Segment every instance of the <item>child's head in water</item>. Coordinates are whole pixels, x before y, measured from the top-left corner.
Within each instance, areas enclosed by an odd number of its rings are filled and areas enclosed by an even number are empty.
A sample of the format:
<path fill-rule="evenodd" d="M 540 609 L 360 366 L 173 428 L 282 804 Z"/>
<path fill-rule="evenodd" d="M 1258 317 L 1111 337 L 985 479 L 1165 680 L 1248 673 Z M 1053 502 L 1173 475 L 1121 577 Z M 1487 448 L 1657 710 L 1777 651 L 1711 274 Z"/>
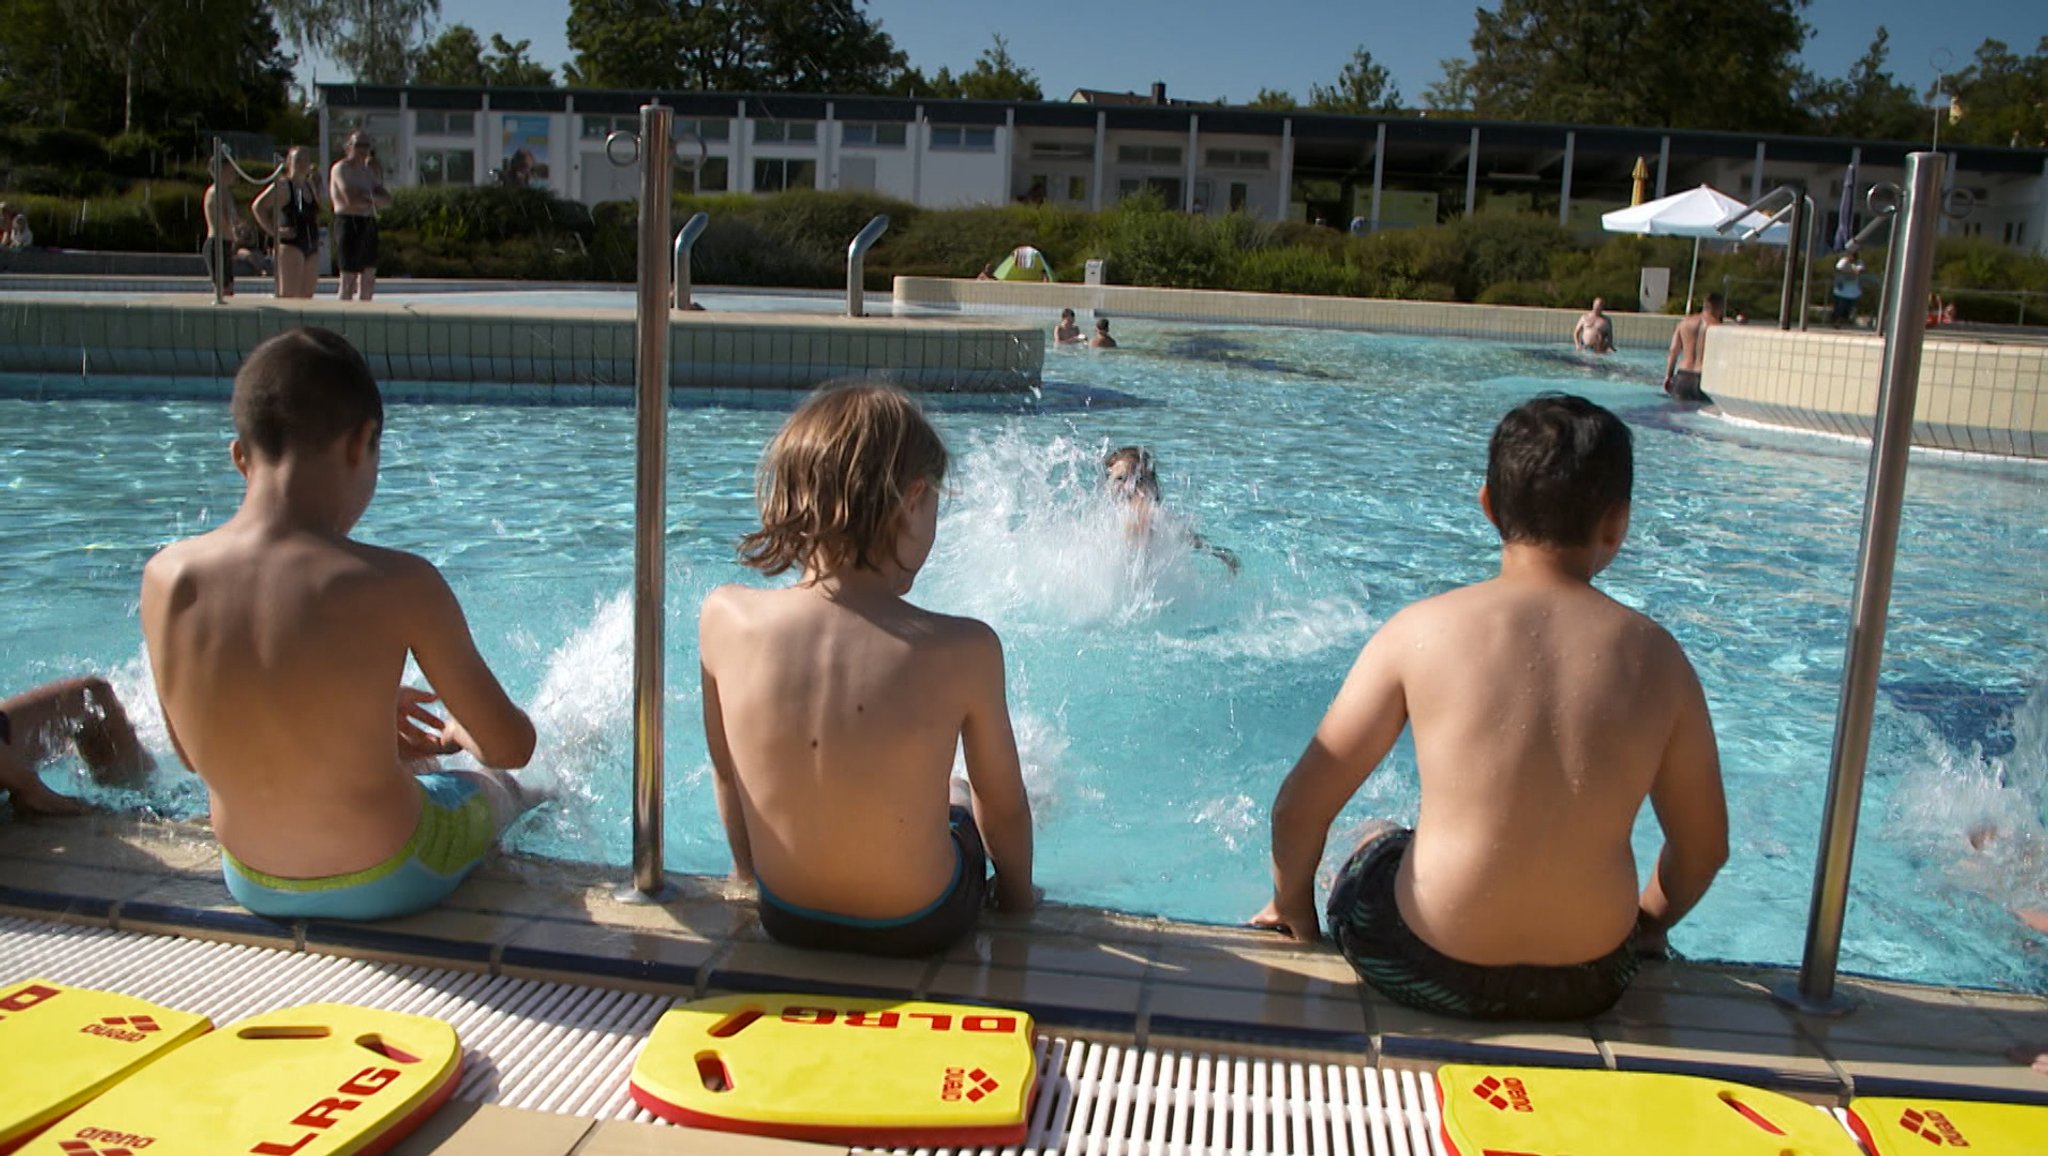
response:
<path fill-rule="evenodd" d="M 1154 460 L 1149 450 L 1139 446 L 1125 446 L 1111 452 L 1103 461 L 1105 480 L 1115 495 L 1127 503 L 1141 495 L 1155 503 L 1160 500 L 1160 489 Z"/>
<path fill-rule="evenodd" d="M 757 473 L 757 497 L 762 526 L 740 540 L 742 563 L 771 576 L 798 567 L 809 580 L 849 569 L 882 570 L 893 563 L 914 575 L 930 549 L 938 495 L 948 464 L 948 451 L 913 399 L 898 388 L 866 383 L 821 388 L 802 403 L 769 444 Z"/>

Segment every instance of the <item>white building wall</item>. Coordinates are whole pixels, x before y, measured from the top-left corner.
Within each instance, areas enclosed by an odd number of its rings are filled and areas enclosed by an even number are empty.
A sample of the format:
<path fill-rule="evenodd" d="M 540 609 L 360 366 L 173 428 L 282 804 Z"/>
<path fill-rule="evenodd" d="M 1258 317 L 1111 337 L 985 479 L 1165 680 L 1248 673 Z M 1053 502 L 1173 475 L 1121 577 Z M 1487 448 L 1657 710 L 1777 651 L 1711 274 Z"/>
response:
<path fill-rule="evenodd" d="M 1008 200 L 1003 191 L 1004 151 L 1011 147 L 1010 131 L 998 126 L 994 128 L 994 147 L 986 151 L 929 148 L 931 124 L 921 124 L 913 136 L 924 145 L 918 202 L 922 207 L 941 208 L 983 204 L 1003 204 Z"/>
<path fill-rule="evenodd" d="M 1234 186 L 1243 186 L 1244 211 L 1256 219 L 1274 221 L 1282 219 L 1285 207 L 1277 203 L 1277 167 L 1281 161 L 1281 141 L 1279 136 L 1204 133 L 1199 138 L 1200 155 L 1196 159 L 1197 175 L 1195 195 L 1203 201 L 1203 211 L 1208 215 L 1223 215 L 1231 210 L 1231 197 Z M 1237 155 L 1226 164 L 1210 164 L 1218 150 Z M 1262 164 L 1255 158 L 1247 162 L 1245 154 L 1264 154 Z"/>
<path fill-rule="evenodd" d="M 1045 203 L 1075 209 L 1089 209 L 1093 195 L 1095 134 L 1093 128 L 1026 128 L 1016 130 L 1013 148 L 1012 179 L 1008 193 L 1011 200 L 1027 197 L 1035 185 L 1043 181 Z M 1061 150 L 1086 150 L 1080 155 L 1039 155 L 1034 145 Z"/>
<path fill-rule="evenodd" d="M 863 187 L 851 179 L 863 169 L 872 166 L 871 188 L 878 193 L 905 200 L 914 200 L 917 166 L 911 150 L 917 126 L 906 124 L 906 141 L 904 145 L 850 144 L 845 139 L 846 121 L 833 124 L 834 135 L 837 139 L 828 175 L 822 184 L 831 189 L 850 189 Z M 868 123 L 855 121 L 856 125 Z"/>

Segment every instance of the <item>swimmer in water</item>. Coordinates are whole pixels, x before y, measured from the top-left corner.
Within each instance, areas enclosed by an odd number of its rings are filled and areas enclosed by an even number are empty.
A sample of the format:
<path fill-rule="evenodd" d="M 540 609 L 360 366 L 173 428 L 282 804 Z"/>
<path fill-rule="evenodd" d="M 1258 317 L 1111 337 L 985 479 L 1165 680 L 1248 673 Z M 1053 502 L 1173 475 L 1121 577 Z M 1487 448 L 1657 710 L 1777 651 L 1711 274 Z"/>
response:
<path fill-rule="evenodd" d="M 1156 465 L 1150 450 L 1139 446 L 1125 446 L 1111 452 L 1104 460 L 1104 476 L 1111 493 L 1128 508 L 1127 530 L 1133 539 L 1149 538 L 1153 516 L 1161 500 L 1161 490 L 1156 474 Z M 1240 561 L 1233 551 L 1210 544 L 1198 534 L 1190 530 L 1185 532 L 1189 545 L 1215 557 L 1224 564 L 1233 577 L 1240 571 Z"/>

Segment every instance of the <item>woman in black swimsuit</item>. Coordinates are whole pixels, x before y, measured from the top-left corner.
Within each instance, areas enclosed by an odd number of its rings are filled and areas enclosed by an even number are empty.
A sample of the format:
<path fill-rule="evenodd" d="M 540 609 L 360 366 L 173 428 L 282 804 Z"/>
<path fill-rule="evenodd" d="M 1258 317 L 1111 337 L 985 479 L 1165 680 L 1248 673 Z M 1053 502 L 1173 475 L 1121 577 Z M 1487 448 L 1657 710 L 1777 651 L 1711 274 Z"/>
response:
<path fill-rule="evenodd" d="M 315 259 L 319 246 L 319 201 L 311 155 L 302 145 L 290 148 L 282 175 L 261 192 L 251 206 L 259 227 L 276 239 L 277 297 L 312 299 L 317 286 L 318 268 Z"/>

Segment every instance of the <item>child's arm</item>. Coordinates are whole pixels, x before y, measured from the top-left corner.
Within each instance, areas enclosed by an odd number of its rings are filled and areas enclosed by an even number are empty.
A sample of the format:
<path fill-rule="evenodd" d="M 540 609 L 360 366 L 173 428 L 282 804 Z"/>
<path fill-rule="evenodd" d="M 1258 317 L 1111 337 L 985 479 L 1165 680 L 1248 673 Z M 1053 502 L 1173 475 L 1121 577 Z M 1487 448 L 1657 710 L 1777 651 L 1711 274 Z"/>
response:
<path fill-rule="evenodd" d="M 1032 883 L 1034 854 L 1032 818 L 1007 703 L 1003 652 L 999 638 L 987 625 L 974 621 L 963 665 L 968 698 L 961 734 L 975 818 L 996 873 L 996 902 L 1000 911 L 1026 912 L 1036 905 L 1037 895 Z"/>
<path fill-rule="evenodd" d="M 707 666 L 700 662 L 703 718 L 708 750 L 713 767 L 716 802 L 734 862 L 733 879 L 749 884 L 756 878 L 744 813 L 739 793 L 735 767 L 726 736 L 716 682 Z M 700 655 L 704 650 L 700 633 Z"/>
<path fill-rule="evenodd" d="M 450 713 L 443 735 L 489 768 L 516 769 L 525 766 L 534 753 L 535 733 L 531 719 L 511 700 L 478 651 L 458 601 L 440 573 L 426 561 L 407 556 L 408 569 L 395 593 L 406 617 L 406 641 L 423 674 Z"/>
<path fill-rule="evenodd" d="M 1330 827 L 1346 803 L 1392 747 L 1408 720 L 1404 691 L 1397 664 L 1404 618 L 1398 614 L 1366 644 L 1304 753 L 1279 789 L 1272 813 L 1273 900 L 1251 923 L 1281 930 L 1297 941 L 1312 942 L 1321 936 L 1313 889 Z"/>
<path fill-rule="evenodd" d="M 1663 380 L 1665 386 L 1669 387 L 1673 380 L 1676 365 L 1681 355 L 1684 322 L 1682 319 L 1674 333 L 1667 355 L 1667 362 Z"/>
<path fill-rule="evenodd" d="M 1705 698 L 1690 664 L 1681 656 L 1684 701 L 1651 791 L 1650 799 L 1666 841 L 1641 897 L 1639 927 L 1647 938 L 1638 945 L 1655 952 L 1665 934 L 1700 900 L 1728 856 L 1728 819 L 1715 739 Z"/>

